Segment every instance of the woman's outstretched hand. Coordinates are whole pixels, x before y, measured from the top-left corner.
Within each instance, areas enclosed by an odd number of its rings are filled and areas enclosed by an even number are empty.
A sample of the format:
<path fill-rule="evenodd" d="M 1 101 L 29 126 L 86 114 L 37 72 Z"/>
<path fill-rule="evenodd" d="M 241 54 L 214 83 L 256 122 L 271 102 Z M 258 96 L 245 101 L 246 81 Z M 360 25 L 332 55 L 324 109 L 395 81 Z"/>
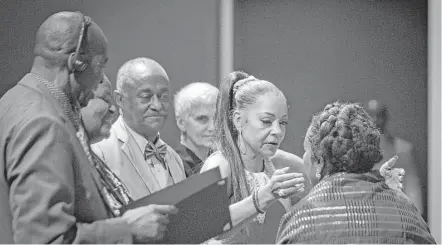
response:
<path fill-rule="evenodd" d="M 298 193 L 303 192 L 305 187 L 303 173 L 287 173 L 290 167 L 285 167 L 287 168 L 277 169 L 272 176 L 269 183 L 266 186 L 275 197 L 276 198 L 286 198 Z"/>
<path fill-rule="evenodd" d="M 400 190 L 403 189 L 403 181 L 405 174 L 405 170 L 402 168 L 393 168 L 397 161 L 398 157 L 397 155 L 392 158 L 383 164 L 380 169 L 380 173 L 385 179 L 386 184 L 391 188 Z"/>

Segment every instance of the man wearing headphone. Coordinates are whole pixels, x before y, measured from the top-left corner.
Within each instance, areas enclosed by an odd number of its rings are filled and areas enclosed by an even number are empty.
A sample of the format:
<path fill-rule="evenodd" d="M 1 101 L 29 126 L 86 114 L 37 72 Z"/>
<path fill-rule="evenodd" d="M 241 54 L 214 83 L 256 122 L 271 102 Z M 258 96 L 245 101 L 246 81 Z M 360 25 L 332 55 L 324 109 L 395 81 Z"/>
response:
<path fill-rule="evenodd" d="M 114 217 L 106 207 L 102 193 L 103 187 L 97 170 L 94 168 L 87 137 L 79 115 L 79 100 L 86 97 L 103 78 L 103 68 L 107 61 L 107 40 L 101 28 L 88 17 L 76 12 L 60 12 L 49 17 L 40 27 L 37 33 L 34 51 L 35 56 L 32 68 L 21 80 L 0 99 L 0 243 L 147 243 L 163 236 L 168 219 L 168 214 L 176 213 L 176 208 L 172 206 L 152 205 L 128 211 L 121 217 Z"/>

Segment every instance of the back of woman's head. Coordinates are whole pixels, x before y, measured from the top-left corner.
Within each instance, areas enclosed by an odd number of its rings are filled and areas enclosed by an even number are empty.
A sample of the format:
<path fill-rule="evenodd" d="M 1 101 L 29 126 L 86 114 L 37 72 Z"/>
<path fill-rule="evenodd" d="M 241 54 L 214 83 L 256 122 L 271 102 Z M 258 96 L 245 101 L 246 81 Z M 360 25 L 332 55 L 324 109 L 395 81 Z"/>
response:
<path fill-rule="evenodd" d="M 221 81 L 219 94 L 217 100 L 215 119 L 215 133 L 216 139 L 215 141 L 217 149 L 222 152 L 227 161 L 229 162 L 231 170 L 231 180 L 233 192 L 232 204 L 239 201 L 250 195 L 250 191 L 247 185 L 244 168 L 237 142 L 238 136 L 238 131 L 233 123 L 232 118 L 234 112 L 243 112 L 251 105 L 255 103 L 259 97 L 270 92 L 278 93 L 282 95 L 282 92 L 274 85 L 268 81 L 260 80 L 242 71 L 236 71 L 229 74 L 225 79 Z"/>
<path fill-rule="evenodd" d="M 370 171 L 374 165 L 382 159 L 382 154 L 380 148 L 380 133 L 372 120 L 366 111 L 360 105 L 352 103 L 345 103 L 335 102 L 335 103 L 327 105 L 323 111 L 313 117 L 312 121 L 307 133 L 306 137 L 311 149 L 312 161 L 322 158 L 324 163 L 321 176 L 329 175 L 340 172 L 361 173 Z"/>

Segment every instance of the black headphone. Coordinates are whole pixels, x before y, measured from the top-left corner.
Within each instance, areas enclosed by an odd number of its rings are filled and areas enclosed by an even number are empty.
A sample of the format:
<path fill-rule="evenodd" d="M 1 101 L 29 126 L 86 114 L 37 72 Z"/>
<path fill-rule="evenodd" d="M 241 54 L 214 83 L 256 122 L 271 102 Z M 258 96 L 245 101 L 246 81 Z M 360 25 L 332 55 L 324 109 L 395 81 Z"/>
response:
<path fill-rule="evenodd" d="M 69 55 L 68 62 L 68 64 L 67 62 L 69 72 L 80 72 L 84 71 L 87 67 L 87 63 L 82 60 L 81 59 L 80 50 L 83 40 L 87 36 L 87 32 L 88 28 L 91 24 L 92 21 L 90 17 L 84 15 L 80 12 L 78 12 L 81 16 L 82 21 L 81 25 L 81 29 L 77 45 L 75 51 Z"/>

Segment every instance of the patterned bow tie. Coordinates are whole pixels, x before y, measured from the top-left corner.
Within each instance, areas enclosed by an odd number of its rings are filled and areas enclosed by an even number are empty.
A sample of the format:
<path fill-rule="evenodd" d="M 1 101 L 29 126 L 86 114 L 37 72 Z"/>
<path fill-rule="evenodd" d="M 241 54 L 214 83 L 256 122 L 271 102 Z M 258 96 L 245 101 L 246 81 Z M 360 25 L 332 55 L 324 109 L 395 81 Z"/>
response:
<path fill-rule="evenodd" d="M 155 156 L 157 160 L 161 163 L 164 169 L 167 170 L 167 168 L 165 158 L 167 147 L 165 144 L 161 145 L 158 147 L 156 147 L 153 143 L 149 142 L 148 143 L 147 145 L 146 145 L 144 154 L 145 160 L 152 158 L 154 156 Z"/>

